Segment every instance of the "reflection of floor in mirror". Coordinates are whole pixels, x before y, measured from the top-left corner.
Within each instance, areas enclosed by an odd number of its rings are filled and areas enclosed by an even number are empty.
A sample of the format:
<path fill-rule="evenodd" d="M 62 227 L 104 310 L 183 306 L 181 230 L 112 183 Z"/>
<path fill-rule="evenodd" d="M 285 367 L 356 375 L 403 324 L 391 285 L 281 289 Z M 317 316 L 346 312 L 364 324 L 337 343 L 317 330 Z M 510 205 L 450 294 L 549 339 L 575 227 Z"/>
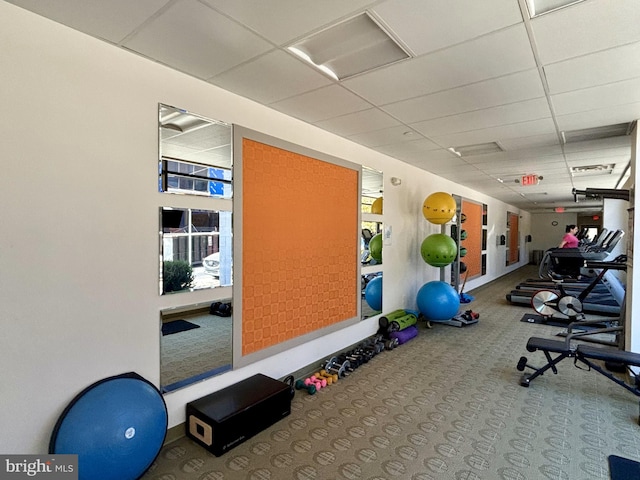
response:
<path fill-rule="evenodd" d="M 198 375 L 230 365 L 232 361 L 232 317 L 221 317 L 204 313 L 196 315 L 186 315 L 181 318 L 200 326 L 199 328 L 161 337 L 161 382 L 164 387 Z"/>
<path fill-rule="evenodd" d="M 373 310 L 363 298 L 361 310 L 363 320 L 364 319 L 378 314 L 381 312 L 380 311 Z"/>

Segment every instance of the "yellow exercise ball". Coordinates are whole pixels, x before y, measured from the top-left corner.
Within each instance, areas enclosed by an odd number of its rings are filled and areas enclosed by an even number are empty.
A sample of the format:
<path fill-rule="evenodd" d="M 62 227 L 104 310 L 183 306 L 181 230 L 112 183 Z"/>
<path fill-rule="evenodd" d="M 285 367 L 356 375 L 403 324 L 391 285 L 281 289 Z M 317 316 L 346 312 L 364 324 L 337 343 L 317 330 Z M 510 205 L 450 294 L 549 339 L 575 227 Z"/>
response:
<path fill-rule="evenodd" d="M 438 224 L 443 224 L 448 222 L 455 216 L 457 207 L 456 202 L 452 195 L 444 192 L 435 192 L 427 197 L 424 202 L 422 211 L 425 219 L 431 223 Z"/>
<path fill-rule="evenodd" d="M 382 214 L 383 212 L 383 197 L 378 197 L 371 205 L 371 213 L 374 214 Z"/>

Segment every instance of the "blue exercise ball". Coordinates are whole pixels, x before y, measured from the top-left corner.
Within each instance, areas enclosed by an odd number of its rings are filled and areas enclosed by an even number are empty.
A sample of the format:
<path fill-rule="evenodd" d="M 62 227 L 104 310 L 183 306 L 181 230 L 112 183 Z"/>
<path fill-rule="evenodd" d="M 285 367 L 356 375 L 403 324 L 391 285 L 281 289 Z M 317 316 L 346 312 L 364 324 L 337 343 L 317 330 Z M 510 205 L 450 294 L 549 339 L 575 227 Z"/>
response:
<path fill-rule="evenodd" d="M 438 281 L 432 281 L 423 285 L 419 290 L 417 296 L 417 305 L 419 310 L 428 320 L 439 321 L 449 320 L 457 314 L 460 307 L 460 299 L 459 295 L 453 287 L 446 282 Z"/>
<path fill-rule="evenodd" d="M 80 480 L 135 480 L 142 476 L 158 455 L 165 439 L 168 422 L 166 405 L 161 394 L 155 386 L 137 374 L 132 372 L 102 380 L 91 385 L 76 396 L 63 412 L 54 429 L 49 446 L 49 454 L 78 454 L 78 472 Z"/>
<path fill-rule="evenodd" d="M 367 303 L 373 310 L 380 311 L 382 310 L 382 276 L 378 276 L 370 281 L 365 288 L 365 299 Z"/>

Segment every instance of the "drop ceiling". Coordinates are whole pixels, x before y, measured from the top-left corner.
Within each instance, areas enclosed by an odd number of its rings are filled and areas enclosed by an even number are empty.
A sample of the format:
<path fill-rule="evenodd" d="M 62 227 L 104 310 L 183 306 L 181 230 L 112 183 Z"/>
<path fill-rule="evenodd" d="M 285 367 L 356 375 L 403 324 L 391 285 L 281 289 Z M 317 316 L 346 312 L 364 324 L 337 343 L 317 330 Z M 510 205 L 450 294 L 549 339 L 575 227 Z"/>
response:
<path fill-rule="evenodd" d="M 559 207 L 581 210 L 596 209 L 600 201 L 583 199 L 575 205 L 572 189 L 620 187 L 628 170 L 631 152 L 630 128 L 640 115 L 640 14 L 637 0 L 582 0 L 531 18 L 526 0 L 348 0 L 232 0 L 56 0 L 8 0 L 12 3 L 75 29 L 238 94 L 380 152 L 533 213 Z M 337 81 L 291 53 L 287 47 L 364 13 L 384 29 L 410 58 Z M 537 185 L 523 187 L 520 177 L 534 173 L 543 178 Z M 488 153 L 476 153 L 471 147 L 497 145 Z M 598 128 L 615 126 L 609 133 L 599 133 Z"/>

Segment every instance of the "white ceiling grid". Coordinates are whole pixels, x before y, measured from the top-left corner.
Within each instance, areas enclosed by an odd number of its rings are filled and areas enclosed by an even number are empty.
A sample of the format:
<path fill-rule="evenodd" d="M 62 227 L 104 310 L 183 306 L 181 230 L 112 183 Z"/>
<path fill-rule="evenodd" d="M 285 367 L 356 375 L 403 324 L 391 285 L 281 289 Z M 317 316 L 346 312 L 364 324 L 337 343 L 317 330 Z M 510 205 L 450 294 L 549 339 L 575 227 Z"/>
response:
<path fill-rule="evenodd" d="M 585 0 L 531 19 L 524 0 L 349 0 L 275 0 L 258 2 L 250 0 L 58 0 L 50 3 L 37 0 L 7 0 L 19 6 L 139 54 L 451 180 L 530 211 L 546 211 L 557 206 L 573 207 L 572 188 L 615 188 L 630 159 L 630 136 L 563 144 L 562 132 L 632 122 L 640 116 L 640 7 L 637 0 Z M 286 50 L 292 43 L 365 11 L 410 53 L 412 58 L 340 81 L 327 77 Z M 458 157 L 447 148 L 495 142 L 505 151 L 499 153 Z M 616 164 L 613 171 L 572 177 L 569 167 Z M 544 178 L 537 186 L 522 186 L 514 180 L 532 172 Z M 581 202 L 582 208 L 600 204 L 596 201 Z"/>

